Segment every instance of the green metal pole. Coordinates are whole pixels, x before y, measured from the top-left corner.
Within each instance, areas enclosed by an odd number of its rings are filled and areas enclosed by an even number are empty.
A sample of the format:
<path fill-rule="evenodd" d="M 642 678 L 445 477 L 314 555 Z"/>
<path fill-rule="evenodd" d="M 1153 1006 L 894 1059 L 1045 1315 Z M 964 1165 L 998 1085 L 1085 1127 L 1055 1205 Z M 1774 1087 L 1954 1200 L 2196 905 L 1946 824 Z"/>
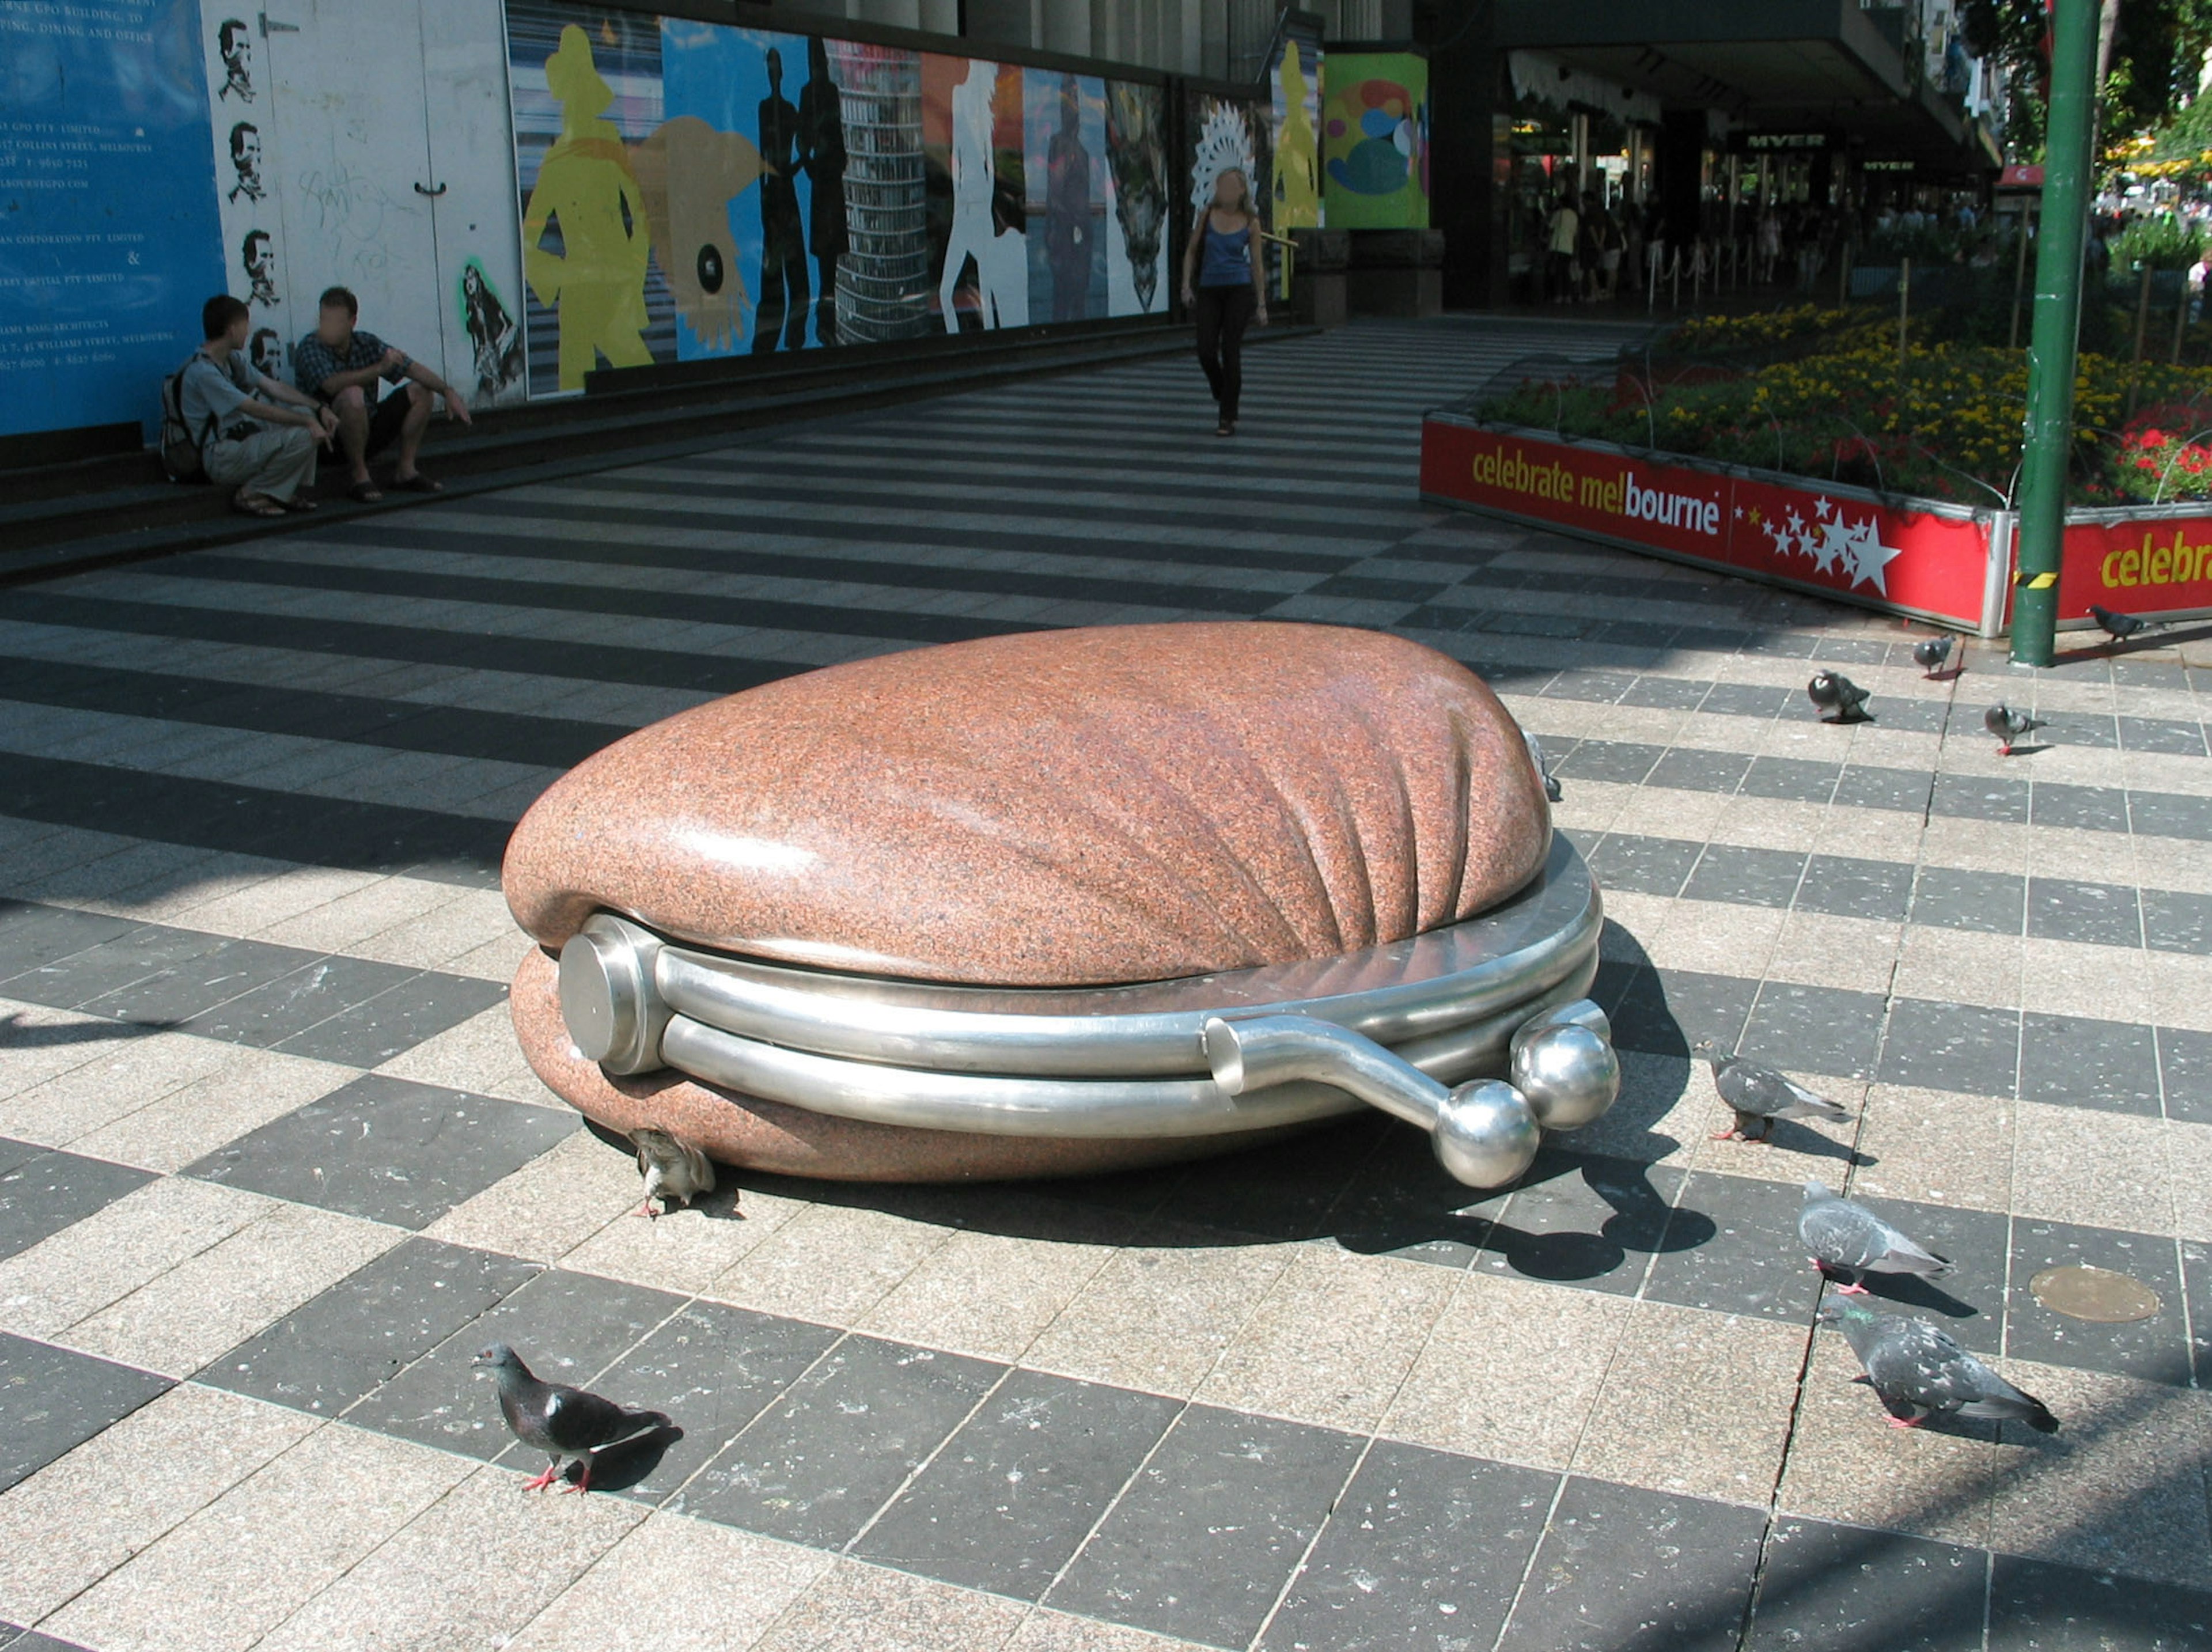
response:
<path fill-rule="evenodd" d="M 2051 16 L 2052 51 L 2040 233 L 2037 247 L 2034 304 L 2028 364 L 2027 404 L 2011 635 L 2011 659 L 2016 664 L 2045 667 L 2052 664 L 2072 420 L 2085 228 L 2090 195 L 2099 11 L 2098 0 L 2055 0 Z"/>

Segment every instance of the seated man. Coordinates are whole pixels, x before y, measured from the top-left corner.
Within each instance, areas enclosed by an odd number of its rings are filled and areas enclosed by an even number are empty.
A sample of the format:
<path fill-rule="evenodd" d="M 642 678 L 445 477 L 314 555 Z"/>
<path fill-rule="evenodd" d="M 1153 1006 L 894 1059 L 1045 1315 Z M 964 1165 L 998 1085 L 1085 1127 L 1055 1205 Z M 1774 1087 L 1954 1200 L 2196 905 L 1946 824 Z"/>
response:
<path fill-rule="evenodd" d="M 204 342 L 183 370 L 179 388 L 179 410 L 201 452 L 203 466 L 211 481 L 236 488 L 234 506 L 247 514 L 268 517 L 315 509 L 315 501 L 301 494 L 314 480 L 317 444 L 327 446 L 337 424 L 334 416 L 289 386 L 256 370 L 244 353 L 252 324 L 247 304 L 225 293 L 208 300 L 203 312 Z"/>
<path fill-rule="evenodd" d="M 351 471 L 349 497 L 368 503 L 384 496 L 372 478 L 368 459 L 396 440 L 398 446 L 394 485 L 425 494 L 442 491 L 441 485 L 421 474 L 416 459 L 436 398 L 442 398 L 450 414 L 465 425 L 471 422 L 467 404 L 459 392 L 430 369 L 356 325 L 358 301 L 349 289 L 333 286 L 320 295 L 317 330 L 301 339 L 294 354 L 298 385 L 336 414 L 339 440 Z M 378 400 L 377 383 L 380 378 L 401 388 Z"/>

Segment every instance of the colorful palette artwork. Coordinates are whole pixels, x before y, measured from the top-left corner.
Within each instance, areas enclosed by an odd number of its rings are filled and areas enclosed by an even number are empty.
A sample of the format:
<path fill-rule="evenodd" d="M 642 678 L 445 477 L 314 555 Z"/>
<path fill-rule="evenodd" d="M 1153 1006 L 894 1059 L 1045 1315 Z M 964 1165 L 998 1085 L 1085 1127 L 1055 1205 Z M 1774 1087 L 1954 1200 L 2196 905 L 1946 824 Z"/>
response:
<path fill-rule="evenodd" d="M 1332 228 L 1425 228 L 1429 224 L 1427 144 L 1429 113 L 1426 60 L 1413 53 L 1331 53 L 1322 62 L 1325 219 Z"/>

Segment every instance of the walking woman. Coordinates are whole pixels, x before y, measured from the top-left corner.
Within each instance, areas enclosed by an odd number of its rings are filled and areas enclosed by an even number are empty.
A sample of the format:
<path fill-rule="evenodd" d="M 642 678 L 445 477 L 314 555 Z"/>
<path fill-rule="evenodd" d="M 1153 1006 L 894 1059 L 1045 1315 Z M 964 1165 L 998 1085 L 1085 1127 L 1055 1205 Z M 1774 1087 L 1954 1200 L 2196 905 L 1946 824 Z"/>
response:
<path fill-rule="evenodd" d="M 1212 204 L 1194 226 L 1183 258 L 1182 299 L 1194 314 L 1198 356 L 1220 410 L 1217 436 L 1234 434 L 1241 392 L 1241 340 L 1249 324 L 1267 325 L 1261 230 L 1243 171 L 1231 167 L 1217 175 Z"/>

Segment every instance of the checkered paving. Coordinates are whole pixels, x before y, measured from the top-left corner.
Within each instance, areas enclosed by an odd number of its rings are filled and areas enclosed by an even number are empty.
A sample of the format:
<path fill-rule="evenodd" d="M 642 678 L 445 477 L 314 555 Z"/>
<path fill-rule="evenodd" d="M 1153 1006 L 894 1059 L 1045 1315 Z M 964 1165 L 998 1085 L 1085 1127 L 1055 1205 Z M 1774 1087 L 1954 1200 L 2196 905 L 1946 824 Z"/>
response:
<path fill-rule="evenodd" d="M 1255 350 L 1241 434 L 1219 443 L 1187 362 L 1136 363 L 792 428 L 718 450 L 10 591 L 0 599 L 0 1648 L 604 1647 L 1097 1649 L 2172 1649 L 2212 1646 L 2212 647 L 2186 634 L 2028 677 L 1972 645 L 1958 681 L 1921 679 L 1904 628 L 1822 604 L 1418 504 L 1415 416 L 1533 349 L 1604 351 L 1606 328 L 1451 320 L 1357 326 Z M 505 832 L 563 767 L 645 721 L 794 671 L 907 647 L 1044 626 L 1243 615 L 1380 625 L 1466 659 L 1547 744 L 1566 788 L 1557 819 L 1598 869 L 1609 906 L 1600 982 L 1627 1073 L 1620 1103 L 1506 1192 L 1470 1202 L 1413 1132 L 1376 1115 L 1200 1166 L 989 1188 L 843 1187 L 748 1175 L 696 1211 L 642 1221 L 635 1167 L 537 1084 L 507 1029 L 503 987 L 525 948 L 496 892 Z M 1893 1433 L 1838 1340 L 1810 1333 L 1818 1283 L 1794 1247 L 1798 1184 L 1811 1173 L 1876 1202 L 1961 1268 L 1889 1293 L 1989 1356 L 2065 1419 L 2055 1438 L 1976 1424 Z M 674 1415 L 683 1436 L 601 1463 L 591 1497 L 536 1497 L 469 1356 L 499 1339 L 553 1376 Z M 1790 1066 L 1858 1115 L 1736 1145 L 1691 1044 L 1710 1036 Z M 2157 1294 L 2149 1319 L 2094 1325 L 2043 1308 L 2033 1277 L 2066 1261 L 2122 1270 Z M 1816 660 L 1875 689 L 1874 723 L 1820 726 L 1801 689 Z M 1999 694 L 2051 720 L 2045 749 L 2001 761 L 1978 714 Z"/>

